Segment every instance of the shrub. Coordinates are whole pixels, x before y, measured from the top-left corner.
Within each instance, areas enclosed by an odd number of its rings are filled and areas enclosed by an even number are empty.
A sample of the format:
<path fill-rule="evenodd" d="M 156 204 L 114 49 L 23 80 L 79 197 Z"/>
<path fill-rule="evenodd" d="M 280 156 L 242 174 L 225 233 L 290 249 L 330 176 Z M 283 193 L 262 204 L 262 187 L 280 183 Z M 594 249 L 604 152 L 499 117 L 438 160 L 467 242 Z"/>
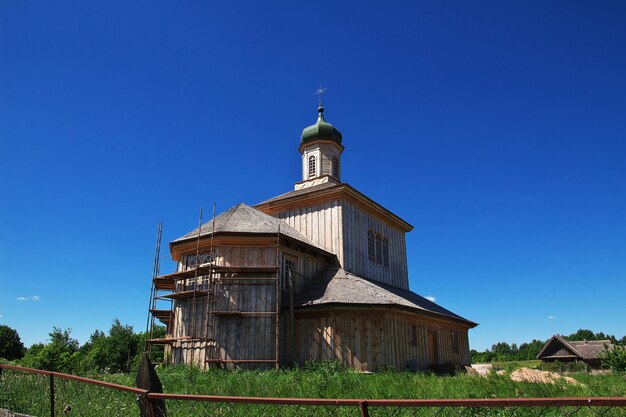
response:
<path fill-rule="evenodd" d="M 600 357 L 602 365 L 610 368 L 614 371 L 622 372 L 626 370 L 626 347 L 622 346 L 615 346 L 613 350 L 608 350 L 608 347 L 605 345 L 604 351 L 600 353 Z"/>

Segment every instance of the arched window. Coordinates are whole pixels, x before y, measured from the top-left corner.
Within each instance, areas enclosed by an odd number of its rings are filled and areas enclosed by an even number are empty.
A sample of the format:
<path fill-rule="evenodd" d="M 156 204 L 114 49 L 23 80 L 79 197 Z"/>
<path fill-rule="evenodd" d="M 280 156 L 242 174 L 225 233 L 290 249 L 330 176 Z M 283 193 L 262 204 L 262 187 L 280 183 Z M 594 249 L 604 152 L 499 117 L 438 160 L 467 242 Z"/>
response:
<path fill-rule="evenodd" d="M 375 241 L 374 234 L 372 230 L 368 230 L 368 259 L 371 261 L 375 261 Z"/>
<path fill-rule="evenodd" d="M 316 173 L 316 160 L 315 156 L 310 156 L 308 162 L 308 177 L 310 178 L 315 177 Z"/>
<path fill-rule="evenodd" d="M 383 238 L 382 247 L 382 255 L 383 265 L 387 267 L 389 266 L 389 243 L 387 238 Z"/>
<path fill-rule="evenodd" d="M 380 264 L 382 264 L 382 241 L 381 236 L 380 234 L 376 234 L 376 262 Z"/>
<path fill-rule="evenodd" d="M 332 176 L 337 179 L 339 179 L 339 158 L 337 157 L 333 157 L 332 162 Z"/>

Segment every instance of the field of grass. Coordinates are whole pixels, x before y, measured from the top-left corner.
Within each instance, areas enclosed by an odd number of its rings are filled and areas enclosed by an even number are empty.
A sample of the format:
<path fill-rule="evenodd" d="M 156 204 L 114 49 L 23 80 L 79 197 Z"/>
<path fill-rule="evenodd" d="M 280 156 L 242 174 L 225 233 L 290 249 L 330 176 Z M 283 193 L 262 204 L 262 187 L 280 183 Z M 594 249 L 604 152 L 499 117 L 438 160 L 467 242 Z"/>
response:
<path fill-rule="evenodd" d="M 624 374 L 609 374 L 599 375 L 577 374 L 571 375 L 584 385 L 579 386 L 562 383 L 556 385 L 516 382 L 503 375 L 491 375 L 487 377 L 472 375 L 440 376 L 393 371 L 365 374 L 343 369 L 331 362 L 302 369 L 286 369 L 279 371 L 227 371 L 215 370 L 201 372 L 195 368 L 180 366 L 159 368 L 158 373 L 166 393 L 269 397 L 389 399 L 449 398 L 565 397 L 626 396 L 626 379 Z M 68 405 L 72 406 L 70 416 L 127 416 L 138 415 L 134 395 L 57 379 L 55 383 L 58 415 L 63 415 L 63 409 Z M 269 409 L 259 406 L 167 401 L 168 416 L 211 415 L 290 415 L 296 416 L 317 415 L 359 415 L 357 410 L 351 408 L 315 409 L 295 406 Z M 0 384 L 0 405 L 32 415 L 46 415 L 47 393 L 47 378 L 36 375 L 12 374 L 6 371 Z M 135 374 L 105 374 L 96 377 L 103 380 L 133 387 Z M 388 410 L 378 409 L 374 415 L 422 415 L 413 410 Z M 530 410 L 519 410 L 515 415 L 533 415 Z M 541 415 L 559 415 L 559 409 L 553 409 Z M 595 415 L 589 410 L 581 415 Z"/>
<path fill-rule="evenodd" d="M 166 393 L 270 397 L 393 399 L 416 398 L 468 398 L 549 397 L 626 396 L 626 377 L 622 374 L 589 375 L 584 373 L 570 375 L 584 385 L 577 386 L 564 383 L 553 385 L 511 381 L 507 376 L 495 375 L 485 377 L 463 374 L 452 376 L 442 376 L 420 373 L 391 371 L 366 374 L 340 368 L 332 363 L 328 363 L 301 369 L 286 369 L 278 371 L 233 371 L 211 370 L 203 373 L 196 368 L 181 366 L 173 366 L 157 369 Z M 111 374 L 98 378 L 125 385 L 134 385 L 134 374 Z"/>
<path fill-rule="evenodd" d="M 524 367 L 532 369 L 541 369 L 541 360 L 525 360 L 523 361 L 518 361 L 496 362 L 491 362 L 493 366 L 494 370 L 505 370 L 510 371 Z"/>

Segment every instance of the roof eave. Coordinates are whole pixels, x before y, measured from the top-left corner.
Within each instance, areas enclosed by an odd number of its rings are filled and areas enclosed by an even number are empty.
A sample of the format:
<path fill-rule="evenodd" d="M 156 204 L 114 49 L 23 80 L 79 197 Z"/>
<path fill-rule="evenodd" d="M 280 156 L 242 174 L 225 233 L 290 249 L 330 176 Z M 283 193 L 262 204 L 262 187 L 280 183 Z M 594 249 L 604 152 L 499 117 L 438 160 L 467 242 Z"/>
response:
<path fill-rule="evenodd" d="M 329 309 L 339 307 L 347 307 L 367 309 L 369 310 L 374 307 L 389 309 L 396 309 L 410 312 L 429 317 L 447 321 L 451 321 L 469 328 L 477 327 L 479 324 L 460 317 L 456 317 L 423 309 L 391 303 L 381 304 L 349 303 L 333 302 L 323 303 L 295 306 L 296 310 L 302 311 L 307 310 L 318 310 Z"/>
<path fill-rule="evenodd" d="M 277 233 L 247 232 L 214 232 L 208 232 L 201 234 L 200 239 L 201 241 L 212 236 L 216 237 L 219 236 L 244 236 L 267 237 L 277 236 Z M 327 256 L 336 258 L 337 255 L 322 248 L 282 233 L 280 233 L 280 237 L 307 247 L 318 252 L 320 252 Z M 198 240 L 198 235 L 183 239 L 179 239 L 169 242 L 170 253 L 174 246 L 176 246 Z"/>
<path fill-rule="evenodd" d="M 340 183 L 336 185 L 317 190 L 312 190 L 306 193 L 284 197 L 277 200 L 265 201 L 255 205 L 254 208 L 261 210 L 273 207 L 279 207 L 299 200 L 336 194 L 336 198 L 341 198 L 341 192 L 357 201 L 358 201 L 371 208 L 374 212 L 378 212 L 383 218 L 388 218 L 390 222 L 404 232 L 410 232 L 414 228 L 411 224 L 346 183 Z"/>

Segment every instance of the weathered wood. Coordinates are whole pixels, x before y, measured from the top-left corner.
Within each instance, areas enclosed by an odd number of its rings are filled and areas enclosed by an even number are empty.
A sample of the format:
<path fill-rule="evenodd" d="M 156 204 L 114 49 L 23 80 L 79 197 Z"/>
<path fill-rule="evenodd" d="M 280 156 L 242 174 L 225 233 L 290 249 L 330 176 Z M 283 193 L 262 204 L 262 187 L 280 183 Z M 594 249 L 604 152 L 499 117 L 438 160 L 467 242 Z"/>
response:
<path fill-rule="evenodd" d="M 404 370 L 409 362 L 416 364 L 417 368 L 425 370 L 431 365 L 453 363 L 464 365 L 469 364 L 469 356 L 463 353 L 465 349 L 459 348 L 459 353 L 453 352 L 451 340 L 453 331 L 459 334 L 459 343 L 466 343 L 467 328 L 458 328 L 452 329 L 434 322 L 422 325 L 423 319 L 416 321 L 408 321 L 405 315 L 398 315 L 386 313 L 374 314 L 348 313 L 344 311 L 330 311 L 320 315 L 296 315 L 296 341 L 300 346 L 299 353 L 295 356 L 300 363 L 324 359 L 337 360 L 346 366 L 356 369 L 374 371 L 388 367 Z M 411 346 L 412 325 L 416 326 L 416 346 Z"/>

